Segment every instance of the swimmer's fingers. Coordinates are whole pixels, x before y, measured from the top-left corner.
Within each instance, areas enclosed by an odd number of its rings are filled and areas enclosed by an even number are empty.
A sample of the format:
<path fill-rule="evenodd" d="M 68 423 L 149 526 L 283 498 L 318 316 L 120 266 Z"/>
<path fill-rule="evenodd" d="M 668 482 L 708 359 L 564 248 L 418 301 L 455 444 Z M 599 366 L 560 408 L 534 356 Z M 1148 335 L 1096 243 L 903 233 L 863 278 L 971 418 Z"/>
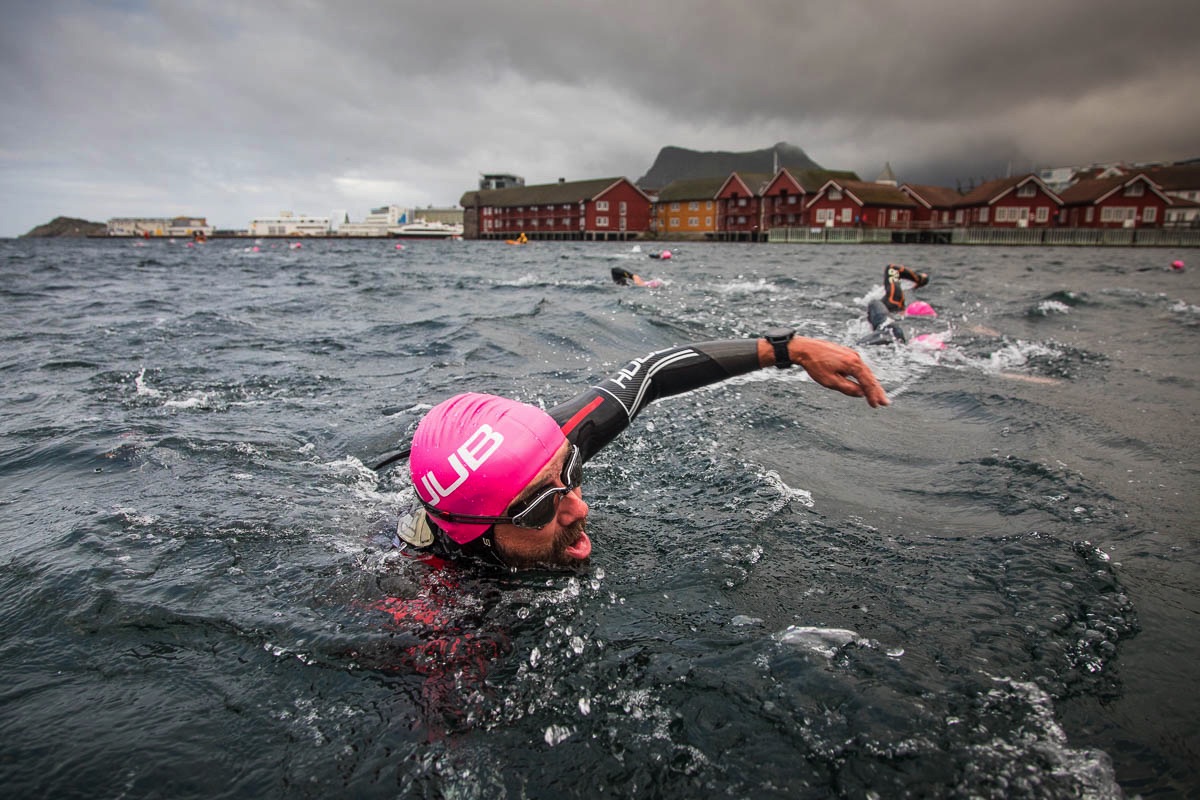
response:
<path fill-rule="evenodd" d="M 818 384 L 853 397 L 864 397 L 872 408 L 891 404 L 876 377 L 857 352 L 849 348 L 829 342 L 803 337 L 795 337 L 789 345 L 790 354 L 794 363 L 799 363 Z"/>

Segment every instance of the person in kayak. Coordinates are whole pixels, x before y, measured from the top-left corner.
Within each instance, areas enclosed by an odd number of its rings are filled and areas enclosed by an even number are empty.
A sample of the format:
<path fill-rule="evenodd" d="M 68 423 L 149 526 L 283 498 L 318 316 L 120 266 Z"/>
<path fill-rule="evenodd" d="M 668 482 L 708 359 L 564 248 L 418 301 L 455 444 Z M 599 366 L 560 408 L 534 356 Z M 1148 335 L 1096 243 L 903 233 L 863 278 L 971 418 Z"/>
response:
<path fill-rule="evenodd" d="M 829 342 L 795 335 L 793 330 L 775 329 L 756 339 L 713 341 L 663 349 L 633 360 L 608 378 L 548 410 L 490 394 L 460 393 L 434 406 L 418 424 L 409 453 L 409 471 L 420 505 L 403 515 L 397 527 L 397 543 L 419 556 L 440 559 L 473 558 L 509 569 L 579 566 L 588 560 L 593 547 L 585 529 L 589 509 L 581 490 L 583 464 L 619 435 L 649 403 L 763 368 L 801 366 L 817 383 L 852 397 L 864 398 L 872 408 L 890 405 L 882 386 L 855 350 Z"/>

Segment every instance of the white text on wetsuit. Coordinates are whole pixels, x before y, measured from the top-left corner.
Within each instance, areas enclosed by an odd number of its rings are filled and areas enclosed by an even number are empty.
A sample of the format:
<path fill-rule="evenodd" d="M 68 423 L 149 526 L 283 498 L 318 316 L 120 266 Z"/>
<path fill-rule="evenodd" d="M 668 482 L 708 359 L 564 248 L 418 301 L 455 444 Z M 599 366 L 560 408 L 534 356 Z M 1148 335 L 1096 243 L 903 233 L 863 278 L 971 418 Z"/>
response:
<path fill-rule="evenodd" d="M 422 476 L 421 482 L 430 498 L 429 502 L 435 506 L 454 491 L 493 454 L 503 441 L 503 436 L 484 423 L 446 460 L 456 476 L 449 486 L 443 487 L 432 470 Z"/>
<path fill-rule="evenodd" d="M 609 378 L 612 382 L 623 388 L 627 387 L 627 382 L 637 377 L 637 375 L 645 361 L 654 356 L 653 353 L 646 357 L 632 360 L 629 364 L 618 371 L 616 375 Z"/>

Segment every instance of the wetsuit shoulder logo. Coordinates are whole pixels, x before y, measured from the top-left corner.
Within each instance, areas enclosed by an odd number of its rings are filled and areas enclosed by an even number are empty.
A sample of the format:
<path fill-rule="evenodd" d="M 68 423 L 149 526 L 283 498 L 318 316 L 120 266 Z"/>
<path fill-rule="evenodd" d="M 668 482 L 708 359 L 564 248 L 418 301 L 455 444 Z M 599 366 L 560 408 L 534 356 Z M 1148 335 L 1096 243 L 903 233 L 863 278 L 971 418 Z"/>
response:
<path fill-rule="evenodd" d="M 421 478 L 420 482 L 428 496 L 428 502 L 435 506 L 461 486 L 473 472 L 479 469 L 503 442 L 504 437 L 489 425 L 483 424 L 454 452 L 447 459 L 448 465 L 455 475 L 447 487 L 442 484 L 432 470 L 428 471 Z"/>

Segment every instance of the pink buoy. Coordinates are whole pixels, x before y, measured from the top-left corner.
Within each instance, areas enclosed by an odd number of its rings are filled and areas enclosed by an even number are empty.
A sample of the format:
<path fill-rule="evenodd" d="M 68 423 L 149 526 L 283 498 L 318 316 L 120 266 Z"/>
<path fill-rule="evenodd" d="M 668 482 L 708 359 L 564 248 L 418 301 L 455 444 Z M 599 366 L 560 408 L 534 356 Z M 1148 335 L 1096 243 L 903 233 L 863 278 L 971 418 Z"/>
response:
<path fill-rule="evenodd" d="M 396 251 L 397 250 L 402 250 L 404 249 L 404 245 L 399 243 L 398 242 L 395 246 Z"/>
<path fill-rule="evenodd" d="M 936 311 L 927 303 L 922 301 L 914 301 L 908 305 L 905 311 L 906 315 L 911 316 L 922 316 L 937 317 Z"/>

